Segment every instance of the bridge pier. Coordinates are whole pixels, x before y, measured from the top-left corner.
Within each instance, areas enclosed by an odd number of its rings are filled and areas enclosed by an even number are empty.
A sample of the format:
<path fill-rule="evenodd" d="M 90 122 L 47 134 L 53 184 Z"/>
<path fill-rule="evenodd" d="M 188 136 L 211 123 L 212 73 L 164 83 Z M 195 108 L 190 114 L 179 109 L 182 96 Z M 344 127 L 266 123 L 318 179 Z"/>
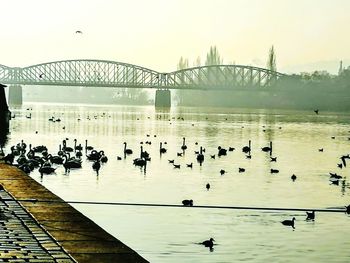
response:
<path fill-rule="evenodd" d="M 23 101 L 22 92 L 22 86 L 20 85 L 12 85 L 10 86 L 9 87 L 9 93 L 8 98 L 10 106 L 11 105 L 22 105 Z"/>
<path fill-rule="evenodd" d="M 155 107 L 171 107 L 171 94 L 170 90 L 156 90 L 155 99 Z"/>

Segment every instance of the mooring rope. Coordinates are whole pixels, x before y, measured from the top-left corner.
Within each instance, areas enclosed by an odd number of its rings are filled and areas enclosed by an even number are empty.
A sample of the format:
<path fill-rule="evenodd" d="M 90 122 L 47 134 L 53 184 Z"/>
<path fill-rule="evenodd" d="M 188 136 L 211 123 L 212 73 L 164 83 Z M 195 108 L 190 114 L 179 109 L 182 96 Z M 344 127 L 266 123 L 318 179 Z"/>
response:
<path fill-rule="evenodd" d="M 304 211 L 302 212 L 309 211 L 322 212 L 345 213 L 348 211 L 345 205 L 343 209 L 339 208 L 297 208 L 275 207 L 264 207 L 242 206 L 229 206 L 207 205 L 198 205 L 188 206 L 173 204 L 142 203 L 117 202 L 109 202 L 87 201 L 80 201 L 68 200 L 66 201 L 62 200 L 36 199 L 10 199 L 2 198 L 0 201 L 16 201 L 21 202 L 44 203 L 66 203 L 73 204 L 96 205 L 101 205 L 124 206 L 131 206 L 154 207 L 161 207 L 184 208 L 193 208 L 216 209 L 220 209 L 243 210 L 251 210 L 274 211 Z"/>

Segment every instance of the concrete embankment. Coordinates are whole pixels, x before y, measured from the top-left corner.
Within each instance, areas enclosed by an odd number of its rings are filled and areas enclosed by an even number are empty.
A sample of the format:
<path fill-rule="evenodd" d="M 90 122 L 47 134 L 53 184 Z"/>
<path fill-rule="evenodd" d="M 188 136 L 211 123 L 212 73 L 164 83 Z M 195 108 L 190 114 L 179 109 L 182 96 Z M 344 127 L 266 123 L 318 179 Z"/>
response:
<path fill-rule="evenodd" d="M 22 262 L 62 262 L 97 263 L 127 262 L 139 263 L 149 262 L 120 241 L 115 238 L 85 216 L 41 185 L 33 179 L 15 167 L 0 163 L 0 183 L 3 187 L 0 206 L 0 223 L 9 221 L 14 215 L 13 220 L 18 219 L 18 225 L 22 225 L 29 231 L 16 231 L 20 243 L 25 237 L 29 243 L 36 247 L 43 248 L 44 252 L 40 252 L 42 257 L 47 257 L 42 261 L 34 255 L 28 255 L 28 250 L 32 253 L 32 250 L 18 246 L 14 247 L 8 246 L 13 240 L 6 244 L 1 240 L 12 239 L 4 232 L 0 232 L 0 250 L 1 256 L 5 255 L 13 259 L 18 254 L 20 259 L 25 259 L 28 257 L 32 260 Z M 33 202 L 19 201 L 31 199 L 42 200 L 49 200 L 52 202 Z M 18 215 L 24 215 L 27 220 L 23 220 Z M 36 226 L 32 230 L 28 225 Z M 13 212 L 12 210 L 21 211 L 19 212 Z M 19 209 L 23 207 L 23 212 Z M 34 235 L 39 232 L 39 236 Z"/>

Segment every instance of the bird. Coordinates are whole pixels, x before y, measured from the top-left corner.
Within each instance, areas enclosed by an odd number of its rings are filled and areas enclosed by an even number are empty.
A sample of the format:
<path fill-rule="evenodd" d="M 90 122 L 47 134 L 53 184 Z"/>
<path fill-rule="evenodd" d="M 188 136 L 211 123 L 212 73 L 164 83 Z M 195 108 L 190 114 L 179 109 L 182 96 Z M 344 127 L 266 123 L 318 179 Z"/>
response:
<path fill-rule="evenodd" d="M 186 164 L 187 167 L 192 168 L 193 168 L 193 163 L 189 163 L 191 164 Z"/>
<path fill-rule="evenodd" d="M 266 152 L 270 152 L 271 154 L 272 150 L 272 142 L 270 142 L 270 146 L 266 146 L 261 148 L 262 150 L 262 151 Z"/>
<path fill-rule="evenodd" d="M 236 149 L 233 147 L 229 147 L 229 151 L 234 151 Z"/>
<path fill-rule="evenodd" d="M 270 157 L 270 162 L 276 162 L 277 161 L 277 157 Z"/>
<path fill-rule="evenodd" d="M 181 147 L 182 150 L 186 150 L 187 148 L 187 146 L 185 144 L 185 137 L 183 137 L 183 145 Z"/>
<path fill-rule="evenodd" d="M 249 140 L 248 145 L 249 146 L 245 146 L 242 148 L 242 152 L 247 153 L 249 153 L 251 150 L 251 140 Z"/>
<path fill-rule="evenodd" d="M 315 211 L 309 212 L 306 211 L 307 216 L 306 220 L 314 220 L 315 218 Z"/>
<path fill-rule="evenodd" d="M 218 146 L 218 155 L 219 157 L 223 155 L 227 155 L 227 150 L 223 148 L 220 146 Z"/>
<path fill-rule="evenodd" d="M 325 149 L 321 148 L 317 151 L 322 152 L 323 152 L 323 150 Z"/>
<path fill-rule="evenodd" d="M 119 156 L 117 156 L 117 160 L 121 160 L 123 159 Z"/>
<path fill-rule="evenodd" d="M 317 109 L 313 111 L 316 113 L 317 116 L 319 114 L 319 110 Z"/>
<path fill-rule="evenodd" d="M 81 34 L 84 33 L 80 30 L 76 30 L 75 33 L 77 34 Z"/>
<path fill-rule="evenodd" d="M 130 149 L 127 149 L 127 143 L 126 142 L 122 143 L 124 144 L 124 154 L 131 154 L 134 152 Z"/>
<path fill-rule="evenodd" d="M 160 142 L 160 149 L 159 150 L 161 154 L 164 153 L 166 153 L 167 149 L 162 147 L 162 142 Z"/>
<path fill-rule="evenodd" d="M 275 173 L 279 173 L 279 170 L 277 169 L 270 169 L 270 173 L 272 174 Z"/>
<path fill-rule="evenodd" d="M 215 153 L 214 155 L 210 155 L 211 159 L 215 159 Z"/>
<path fill-rule="evenodd" d="M 245 172 L 245 168 L 239 168 L 239 173 Z"/>
<path fill-rule="evenodd" d="M 221 169 L 220 172 L 221 175 L 225 174 L 227 172 L 225 170 Z"/>
<path fill-rule="evenodd" d="M 95 161 L 92 165 L 93 170 L 95 170 L 98 176 L 99 172 L 100 169 L 101 165 L 101 164 L 99 160 Z"/>
<path fill-rule="evenodd" d="M 209 190 L 210 188 L 210 184 L 208 182 L 206 185 L 206 189 Z"/>
<path fill-rule="evenodd" d="M 294 182 L 297 178 L 295 174 L 294 173 L 291 177 L 292 181 Z"/>
<path fill-rule="evenodd" d="M 180 169 L 180 164 L 173 164 L 174 168 L 179 169 Z"/>
<path fill-rule="evenodd" d="M 282 224 L 286 226 L 292 226 L 294 230 L 295 227 L 294 226 L 294 221 L 296 220 L 294 216 L 292 219 L 293 220 L 287 220 L 281 221 Z"/>
<path fill-rule="evenodd" d="M 210 240 L 206 240 L 200 243 L 201 244 L 205 246 L 206 247 L 213 248 L 214 244 L 213 241 L 216 241 L 212 238 L 208 239 Z"/>
<path fill-rule="evenodd" d="M 169 163 L 174 163 L 174 159 L 172 160 L 168 160 Z"/>
<path fill-rule="evenodd" d="M 193 200 L 191 200 L 193 199 L 189 200 L 186 199 L 182 201 L 182 204 L 185 206 L 193 206 Z"/>

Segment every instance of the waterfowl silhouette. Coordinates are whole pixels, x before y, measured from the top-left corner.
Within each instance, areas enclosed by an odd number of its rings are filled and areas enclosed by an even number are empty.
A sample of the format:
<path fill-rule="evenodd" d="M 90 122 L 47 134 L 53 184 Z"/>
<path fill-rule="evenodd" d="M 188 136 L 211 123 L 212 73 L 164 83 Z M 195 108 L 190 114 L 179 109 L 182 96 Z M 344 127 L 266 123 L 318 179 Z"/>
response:
<path fill-rule="evenodd" d="M 270 157 L 270 162 L 276 162 L 277 161 L 277 157 Z"/>
<path fill-rule="evenodd" d="M 204 161 L 203 149 L 201 145 L 199 155 L 198 153 L 196 158 L 197 160 L 200 164 Z"/>
<path fill-rule="evenodd" d="M 39 172 L 41 175 L 46 174 L 50 174 L 55 172 L 56 168 L 54 168 L 50 166 L 44 166 L 43 163 L 39 169 Z"/>
<path fill-rule="evenodd" d="M 248 146 L 244 146 L 242 149 L 242 152 L 247 153 L 249 153 L 251 150 L 251 140 L 248 141 Z"/>
<path fill-rule="evenodd" d="M 215 153 L 214 155 L 210 155 L 211 159 L 215 159 Z"/>
<path fill-rule="evenodd" d="M 185 144 L 185 137 L 183 137 L 183 146 L 182 144 L 181 148 L 183 151 L 187 149 L 187 146 Z"/>
<path fill-rule="evenodd" d="M 325 149 L 321 148 L 317 150 L 320 152 L 324 152 L 322 151 Z"/>
<path fill-rule="evenodd" d="M 223 155 L 227 155 L 227 150 L 223 148 L 220 146 L 218 146 L 218 155 L 219 157 Z"/>
<path fill-rule="evenodd" d="M 167 151 L 167 149 L 162 147 L 162 142 L 160 142 L 160 149 L 159 150 L 161 154 L 164 153 L 168 152 Z"/>
<path fill-rule="evenodd" d="M 285 220 L 281 222 L 283 225 L 288 226 L 292 226 L 294 230 L 295 227 L 294 226 L 294 221 L 296 220 L 294 216 L 292 219 L 293 220 Z"/>
<path fill-rule="evenodd" d="M 206 189 L 209 190 L 210 188 L 210 184 L 208 182 L 206 185 Z"/>
<path fill-rule="evenodd" d="M 88 144 L 88 140 L 85 140 L 85 150 L 88 151 L 89 150 L 90 151 L 94 149 L 94 147 L 93 146 L 89 146 Z"/>
<path fill-rule="evenodd" d="M 99 160 L 95 161 L 92 165 L 93 170 L 95 170 L 98 176 L 99 172 L 100 169 L 101 165 L 101 164 Z"/>
<path fill-rule="evenodd" d="M 306 211 L 307 218 L 305 219 L 307 220 L 314 220 L 315 218 L 315 211 L 309 212 Z"/>
<path fill-rule="evenodd" d="M 223 175 L 227 172 L 225 170 L 221 169 L 220 172 L 221 175 Z"/>
<path fill-rule="evenodd" d="M 233 147 L 229 147 L 229 149 L 228 149 L 230 152 L 235 150 L 235 148 Z"/>
<path fill-rule="evenodd" d="M 266 146 L 261 148 L 262 151 L 266 152 L 270 152 L 271 155 L 272 151 L 272 141 L 270 141 L 270 146 Z"/>
<path fill-rule="evenodd" d="M 277 169 L 270 169 L 270 173 L 272 174 L 275 173 L 279 173 L 279 170 Z"/>
<path fill-rule="evenodd" d="M 297 178 L 295 174 L 294 173 L 291 177 L 292 181 L 294 182 Z"/>
<path fill-rule="evenodd" d="M 239 173 L 245 172 L 245 168 L 239 168 Z"/>
<path fill-rule="evenodd" d="M 182 204 L 185 206 L 193 206 L 193 200 L 191 200 L 193 199 L 189 200 L 186 199 L 182 201 Z"/>
<path fill-rule="evenodd" d="M 174 168 L 179 169 L 180 169 L 181 165 L 180 167 L 180 164 L 173 164 Z"/>
<path fill-rule="evenodd" d="M 193 168 L 193 163 L 189 163 L 191 164 L 186 164 L 187 167 L 192 168 Z"/>
<path fill-rule="evenodd" d="M 216 241 L 212 238 L 208 239 L 210 240 L 206 240 L 200 243 L 201 244 L 205 246 L 206 247 L 208 247 L 212 249 L 214 245 L 213 241 Z"/>
<path fill-rule="evenodd" d="M 140 154 L 140 158 L 137 158 L 133 160 L 133 164 L 137 166 L 141 166 L 141 167 L 146 165 L 146 160 L 147 159 L 143 158 L 143 148 L 141 145 L 140 150 L 141 150 Z"/>
<path fill-rule="evenodd" d="M 169 163 L 174 163 L 174 159 L 172 160 L 168 160 Z"/>
<path fill-rule="evenodd" d="M 117 160 L 122 160 L 122 157 L 118 156 L 117 155 Z"/>
<path fill-rule="evenodd" d="M 183 153 L 177 153 L 177 156 L 182 157 L 183 155 Z"/>
<path fill-rule="evenodd" d="M 130 149 L 127 149 L 127 143 L 126 142 L 122 143 L 124 144 L 124 154 L 131 154 L 134 152 Z"/>

